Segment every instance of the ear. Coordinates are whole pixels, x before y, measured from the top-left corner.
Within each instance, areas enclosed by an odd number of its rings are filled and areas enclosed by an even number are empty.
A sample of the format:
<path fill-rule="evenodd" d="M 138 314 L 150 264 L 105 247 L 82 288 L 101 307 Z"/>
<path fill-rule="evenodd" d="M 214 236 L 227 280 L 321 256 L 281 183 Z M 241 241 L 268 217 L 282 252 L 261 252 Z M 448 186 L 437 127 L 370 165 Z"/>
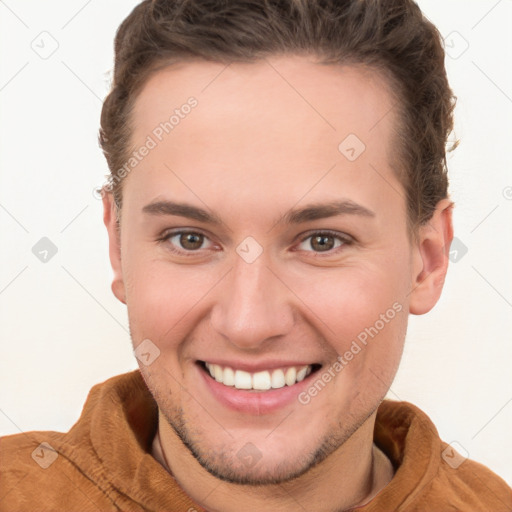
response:
<path fill-rule="evenodd" d="M 109 242 L 109 256 L 114 275 L 113 281 L 111 287 L 113 292 L 117 299 L 126 305 L 125 288 L 123 278 L 121 262 L 121 252 L 120 225 L 118 221 L 118 214 L 117 209 L 112 192 L 108 192 L 104 187 L 101 192 L 104 211 L 103 216 L 103 220 L 108 232 Z"/>
<path fill-rule="evenodd" d="M 450 247 L 453 237 L 452 211 L 454 203 L 450 199 L 446 198 L 438 202 L 432 218 L 427 224 L 419 228 L 418 239 L 413 248 L 413 263 L 412 290 L 410 294 L 409 312 L 418 315 L 425 314 L 433 308 L 439 299 L 442 291 L 448 267 Z"/>

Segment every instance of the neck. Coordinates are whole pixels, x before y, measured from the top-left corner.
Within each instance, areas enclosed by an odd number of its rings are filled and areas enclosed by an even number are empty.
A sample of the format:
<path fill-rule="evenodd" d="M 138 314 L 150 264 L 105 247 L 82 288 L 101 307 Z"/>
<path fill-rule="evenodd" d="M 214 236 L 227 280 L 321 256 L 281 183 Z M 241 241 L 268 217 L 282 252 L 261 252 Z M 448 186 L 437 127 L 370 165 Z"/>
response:
<path fill-rule="evenodd" d="M 199 505 L 209 512 L 239 512 L 241 502 L 245 512 L 260 511 L 264 509 L 279 512 L 297 511 L 297 507 L 318 512 L 346 511 L 365 504 L 372 500 L 390 481 L 393 476 L 393 467 L 386 455 L 373 442 L 373 429 L 375 421 L 375 413 L 337 450 L 322 462 L 303 475 L 289 482 L 273 485 L 257 486 L 237 485 L 220 480 L 212 475 L 199 464 L 172 429 L 161 413 L 159 413 L 159 425 L 157 435 L 153 444 L 153 455 L 173 476 L 185 492 Z"/>

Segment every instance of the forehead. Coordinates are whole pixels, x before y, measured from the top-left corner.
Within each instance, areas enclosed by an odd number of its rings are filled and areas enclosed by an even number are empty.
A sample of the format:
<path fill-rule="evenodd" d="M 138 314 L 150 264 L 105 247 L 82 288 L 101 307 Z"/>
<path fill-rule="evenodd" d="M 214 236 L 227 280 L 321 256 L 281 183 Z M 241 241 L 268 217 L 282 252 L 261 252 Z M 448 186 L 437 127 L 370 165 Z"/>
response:
<path fill-rule="evenodd" d="M 382 74 L 376 70 L 362 65 L 329 65 L 317 63 L 312 57 L 298 56 L 283 56 L 269 58 L 249 63 L 234 62 L 229 65 L 198 60 L 178 63 L 162 69 L 151 76 L 142 89 L 136 101 L 134 111 L 135 131 L 140 134 L 150 133 L 156 125 L 170 116 L 174 108 L 179 108 L 189 97 L 194 96 L 200 104 L 200 124 L 207 128 L 215 124 L 216 132 L 227 127 L 220 124 L 222 120 L 234 113 L 238 119 L 235 128 L 254 120 L 251 115 L 256 115 L 259 127 L 266 122 L 266 132 L 271 132 L 272 125 L 301 120 L 307 122 L 307 126 L 296 126 L 295 132 L 324 131 L 338 137 L 349 129 L 363 137 L 378 125 L 385 128 L 386 123 L 379 122 L 392 108 L 391 88 Z"/>
<path fill-rule="evenodd" d="M 318 64 L 311 58 L 300 56 L 281 56 L 250 63 L 233 63 L 229 65 L 200 61 L 184 62 L 156 72 L 147 82 L 136 100 L 132 118 L 132 147 L 138 148 L 151 136 L 157 144 L 129 176 L 127 181 L 134 180 L 146 190 L 148 199 L 158 196 L 162 176 L 170 176 L 169 167 L 186 175 L 188 181 L 197 185 L 206 182 L 220 192 L 225 185 L 250 199 L 264 186 L 274 188 L 280 194 L 285 183 L 291 200 L 299 198 L 306 186 L 313 189 L 316 181 L 335 166 L 337 172 L 321 183 L 326 191 L 342 176 L 347 178 L 353 194 L 373 180 L 373 194 L 382 193 L 382 183 L 375 183 L 377 171 L 386 181 L 393 180 L 390 164 L 394 120 L 393 99 L 387 81 L 374 70 L 363 67 Z M 197 102 L 194 108 L 182 108 L 191 98 Z M 175 115 L 171 127 L 168 122 Z"/>

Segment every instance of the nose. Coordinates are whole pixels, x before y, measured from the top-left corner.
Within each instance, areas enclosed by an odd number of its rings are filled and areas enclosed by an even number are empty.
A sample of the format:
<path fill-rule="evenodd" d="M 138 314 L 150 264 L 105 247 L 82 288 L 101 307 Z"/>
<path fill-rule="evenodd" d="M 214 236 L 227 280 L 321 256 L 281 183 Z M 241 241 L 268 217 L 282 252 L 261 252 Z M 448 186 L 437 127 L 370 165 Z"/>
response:
<path fill-rule="evenodd" d="M 294 325 L 293 304 L 293 294 L 278 276 L 278 272 L 270 267 L 267 259 L 262 254 L 256 261 L 249 263 L 236 256 L 234 266 L 222 282 L 222 286 L 217 288 L 217 299 L 211 314 L 211 321 L 213 329 L 234 345 L 243 350 L 259 350 L 264 349 L 266 344 L 274 342 L 276 337 L 283 336 L 290 332 Z"/>

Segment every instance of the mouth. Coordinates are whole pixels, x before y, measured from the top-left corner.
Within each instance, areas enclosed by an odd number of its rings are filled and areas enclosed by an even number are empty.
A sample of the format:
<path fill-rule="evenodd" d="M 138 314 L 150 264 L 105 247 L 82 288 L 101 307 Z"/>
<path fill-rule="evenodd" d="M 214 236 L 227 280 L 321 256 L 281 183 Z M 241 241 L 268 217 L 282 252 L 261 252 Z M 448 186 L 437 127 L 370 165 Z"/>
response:
<path fill-rule="evenodd" d="M 258 392 L 266 392 L 287 387 L 292 387 L 306 379 L 310 375 L 316 372 L 321 368 L 321 364 L 312 364 L 292 366 L 286 366 L 252 372 L 234 368 L 230 366 L 217 364 L 204 361 L 197 361 L 200 368 L 207 374 L 209 378 L 228 388 L 239 390 Z"/>

